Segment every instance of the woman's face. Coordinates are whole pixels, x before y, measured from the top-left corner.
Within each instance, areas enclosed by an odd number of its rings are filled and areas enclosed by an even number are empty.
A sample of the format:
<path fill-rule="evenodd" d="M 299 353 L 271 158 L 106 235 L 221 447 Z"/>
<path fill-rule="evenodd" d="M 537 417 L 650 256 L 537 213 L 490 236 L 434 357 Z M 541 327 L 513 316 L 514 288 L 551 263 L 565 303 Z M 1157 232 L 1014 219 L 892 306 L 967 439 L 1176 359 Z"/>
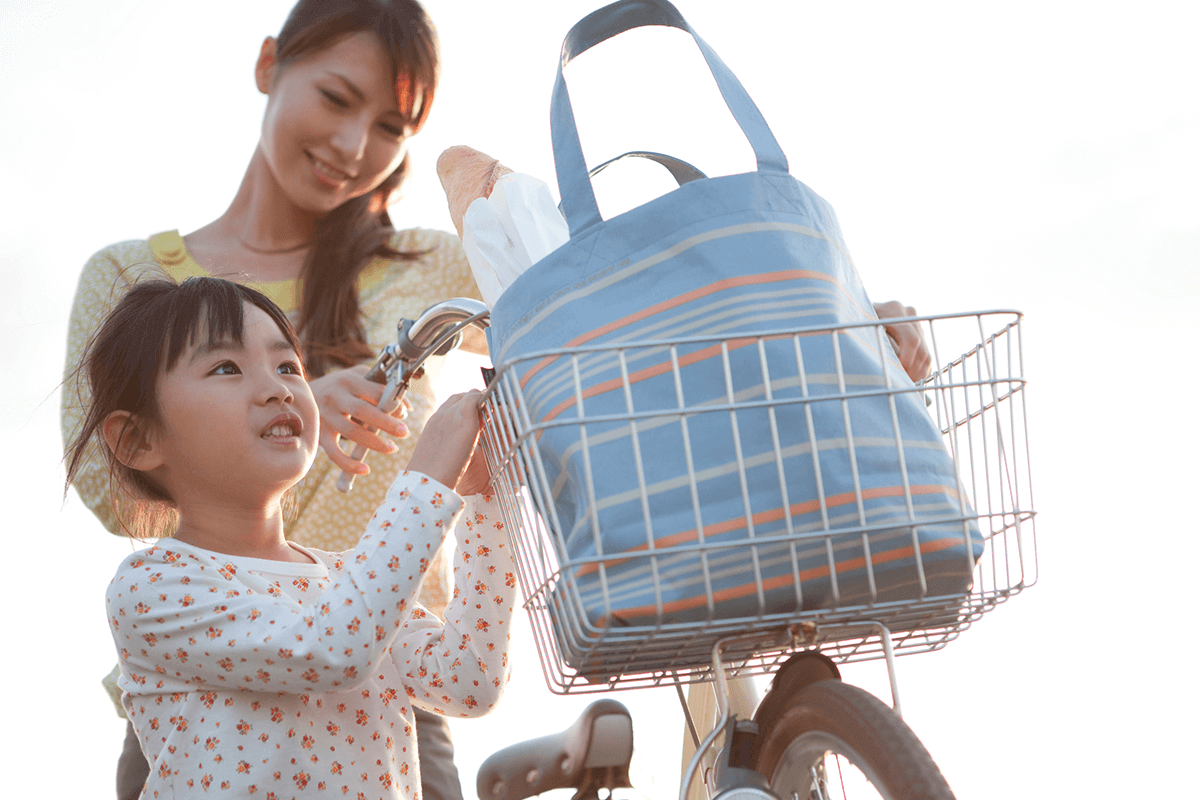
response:
<path fill-rule="evenodd" d="M 379 39 L 370 31 L 358 31 L 282 67 L 275 62 L 274 40 L 268 40 L 260 57 L 257 74 L 260 88 L 268 93 L 260 146 L 272 176 L 289 200 L 304 211 L 325 214 L 347 201 L 372 191 L 397 168 L 404 155 L 407 137 L 413 133 L 413 124 L 399 107 L 390 59 Z"/>

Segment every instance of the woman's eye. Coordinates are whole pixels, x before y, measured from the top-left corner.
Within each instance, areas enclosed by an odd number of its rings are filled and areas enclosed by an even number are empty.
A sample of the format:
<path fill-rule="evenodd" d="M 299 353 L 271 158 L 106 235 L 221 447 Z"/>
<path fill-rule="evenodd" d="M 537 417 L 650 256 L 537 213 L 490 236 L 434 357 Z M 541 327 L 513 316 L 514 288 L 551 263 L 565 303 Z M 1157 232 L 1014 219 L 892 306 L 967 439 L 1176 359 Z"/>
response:
<path fill-rule="evenodd" d="M 349 104 L 344 98 L 337 94 L 327 90 L 321 89 L 320 92 L 328 101 L 339 107 L 344 108 L 349 107 Z"/>
<path fill-rule="evenodd" d="M 406 128 L 396 124 L 390 123 L 381 123 L 380 126 L 385 132 L 392 136 L 399 138 L 406 136 Z"/>
<path fill-rule="evenodd" d="M 229 362 L 223 362 L 215 367 L 210 374 L 217 375 L 229 375 L 240 374 L 240 371 L 236 364 Z"/>
<path fill-rule="evenodd" d="M 280 365 L 277 371 L 281 374 L 288 374 L 302 376 L 304 372 L 298 362 L 288 361 Z"/>

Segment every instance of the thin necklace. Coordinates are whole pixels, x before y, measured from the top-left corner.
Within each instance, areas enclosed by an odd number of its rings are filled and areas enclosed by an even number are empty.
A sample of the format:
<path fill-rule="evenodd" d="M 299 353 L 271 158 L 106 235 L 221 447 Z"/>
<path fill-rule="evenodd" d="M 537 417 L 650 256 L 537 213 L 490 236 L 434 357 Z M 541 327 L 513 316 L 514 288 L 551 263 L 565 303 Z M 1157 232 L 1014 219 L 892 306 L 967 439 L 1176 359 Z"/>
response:
<path fill-rule="evenodd" d="M 258 248 L 249 244 L 242 239 L 238 238 L 239 243 L 247 250 L 254 253 L 262 255 L 277 255 L 291 253 L 301 250 L 310 246 L 312 242 L 305 242 L 285 248 L 271 249 Z"/>

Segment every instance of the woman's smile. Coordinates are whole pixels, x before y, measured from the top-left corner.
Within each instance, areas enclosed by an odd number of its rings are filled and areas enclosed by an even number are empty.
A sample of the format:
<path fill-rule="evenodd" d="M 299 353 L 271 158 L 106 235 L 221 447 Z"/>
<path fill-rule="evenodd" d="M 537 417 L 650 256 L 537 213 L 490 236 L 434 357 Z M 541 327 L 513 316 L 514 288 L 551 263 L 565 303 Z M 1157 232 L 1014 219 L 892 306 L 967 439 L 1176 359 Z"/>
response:
<path fill-rule="evenodd" d="M 346 201 L 374 190 L 397 169 L 403 158 L 411 125 L 404 111 L 400 110 L 390 54 L 377 36 L 367 31 L 356 31 L 324 49 L 282 66 L 260 58 L 261 88 L 268 92 L 268 102 L 259 146 L 273 178 L 293 207 L 324 215 Z"/>
<path fill-rule="evenodd" d="M 309 152 L 305 153 L 312 164 L 313 174 L 317 177 L 318 181 L 332 189 L 340 189 L 355 176 L 328 163 Z"/>

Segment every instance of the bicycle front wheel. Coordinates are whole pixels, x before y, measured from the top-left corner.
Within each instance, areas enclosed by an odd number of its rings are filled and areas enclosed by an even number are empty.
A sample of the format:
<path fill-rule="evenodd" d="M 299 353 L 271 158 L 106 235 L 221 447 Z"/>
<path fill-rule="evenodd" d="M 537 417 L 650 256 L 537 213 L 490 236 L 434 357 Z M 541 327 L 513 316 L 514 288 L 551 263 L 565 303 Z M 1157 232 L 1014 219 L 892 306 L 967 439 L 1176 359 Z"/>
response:
<path fill-rule="evenodd" d="M 772 790 L 782 800 L 827 800 L 831 798 L 877 797 L 886 800 L 954 800 L 954 796 L 935 763 L 917 737 L 892 710 L 869 693 L 835 679 L 814 682 L 786 701 L 786 707 L 767 730 L 759 731 L 754 768 L 766 777 Z"/>

